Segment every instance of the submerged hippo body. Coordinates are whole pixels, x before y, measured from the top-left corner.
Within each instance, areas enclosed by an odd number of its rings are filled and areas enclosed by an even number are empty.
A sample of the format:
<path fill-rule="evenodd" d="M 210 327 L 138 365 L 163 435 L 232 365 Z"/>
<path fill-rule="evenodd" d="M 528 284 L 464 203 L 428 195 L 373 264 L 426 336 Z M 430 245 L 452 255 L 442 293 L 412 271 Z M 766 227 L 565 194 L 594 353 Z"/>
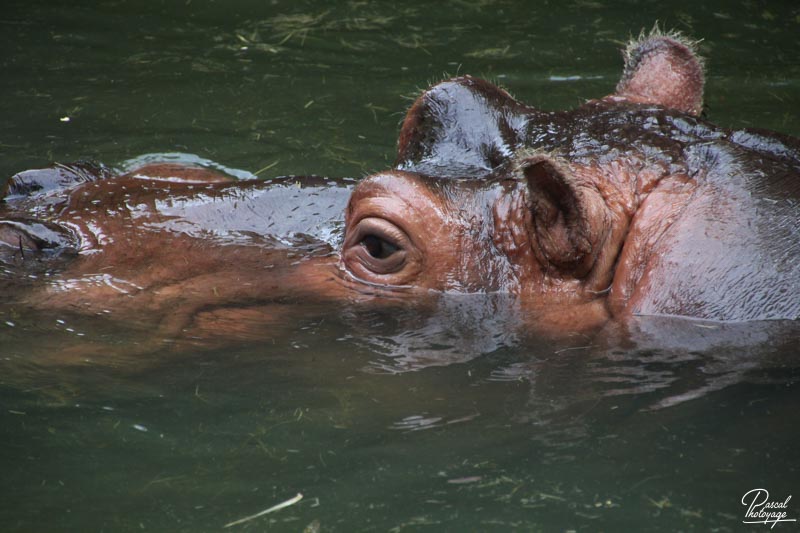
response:
<path fill-rule="evenodd" d="M 334 294 L 324 287 L 335 271 L 335 249 L 342 236 L 341 214 L 347 202 L 353 181 L 316 177 L 287 177 L 270 180 L 234 180 L 210 169 L 169 164 L 153 164 L 119 176 L 92 165 L 71 165 L 21 173 L 9 182 L 6 213 L 12 215 L 0 221 L 0 239 L 8 245 L 0 248 L 0 261 L 7 275 L 17 272 L 7 284 L 29 282 L 27 272 L 34 271 L 37 279 L 18 299 L 32 306 L 101 315 L 150 328 L 156 326 L 163 335 L 171 336 L 189 332 L 192 336 L 229 333 L 241 334 L 247 320 L 252 331 L 270 325 L 284 310 L 283 302 L 312 293 Z"/>
<path fill-rule="evenodd" d="M 800 141 L 764 131 L 720 129 L 697 117 L 702 106 L 703 71 L 690 46 L 675 36 L 655 35 L 632 44 L 626 52 L 626 70 L 614 94 L 567 112 L 543 112 L 518 103 L 503 90 L 468 76 L 443 82 L 424 92 L 410 109 L 400 132 L 396 169 L 368 177 L 353 187 L 348 181 L 284 178 L 272 182 L 231 180 L 206 169 L 156 164 L 115 178 L 101 168 L 64 167 L 17 175 L 10 181 L 5 206 L 0 208 L 0 259 L 9 264 L 42 264 L 41 252 L 57 255 L 47 281 L 19 299 L 33 305 L 123 314 L 147 313 L 179 330 L 191 323 L 212 323 L 234 307 L 254 307 L 269 322 L 273 304 L 289 298 L 405 301 L 420 295 L 445 292 L 496 292 L 514 295 L 531 322 L 571 331 L 636 314 L 673 315 L 719 320 L 796 319 L 800 317 L 800 207 Z"/>

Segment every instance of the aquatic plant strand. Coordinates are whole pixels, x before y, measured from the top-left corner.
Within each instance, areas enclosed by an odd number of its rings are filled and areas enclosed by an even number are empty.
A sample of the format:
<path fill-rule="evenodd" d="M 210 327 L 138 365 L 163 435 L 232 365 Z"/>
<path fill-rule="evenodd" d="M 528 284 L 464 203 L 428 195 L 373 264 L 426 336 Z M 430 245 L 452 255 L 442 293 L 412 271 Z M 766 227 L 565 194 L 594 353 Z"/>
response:
<path fill-rule="evenodd" d="M 223 528 L 227 528 L 244 523 L 292 505 L 300 501 L 303 497 L 302 493 L 299 493 L 294 497 L 260 512 L 226 524 Z"/>

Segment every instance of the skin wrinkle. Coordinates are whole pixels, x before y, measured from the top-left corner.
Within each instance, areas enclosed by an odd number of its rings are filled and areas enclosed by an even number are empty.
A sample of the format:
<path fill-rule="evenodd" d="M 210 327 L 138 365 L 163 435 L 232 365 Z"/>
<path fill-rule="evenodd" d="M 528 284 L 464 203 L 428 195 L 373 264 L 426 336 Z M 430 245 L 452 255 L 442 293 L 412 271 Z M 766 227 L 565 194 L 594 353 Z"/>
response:
<path fill-rule="evenodd" d="M 518 291 L 525 267 L 539 271 L 538 263 L 524 258 L 533 252 L 529 244 L 530 240 L 527 233 L 527 229 L 530 225 L 530 215 L 523 196 L 518 189 L 519 182 L 511 179 L 503 183 L 503 189 L 493 204 L 491 209 L 493 226 L 492 239 L 495 248 L 506 259 L 509 270 L 507 277 L 510 283 L 509 291 Z"/>
<path fill-rule="evenodd" d="M 622 314 L 627 307 L 629 313 L 635 304 L 633 300 L 635 289 L 644 283 L 648 272 L 652 269 L 652 261 L 657 259 L 660 242 L 689 206 L 693 197 L 699 190 L 696 180 L 685 175 L 673 175 L 659 181 L 661 187 L 653 193 L 649 193 L 640 204 L 636 214 L 631 222 L 629 235 L 622 250 L 609 297 L 610 308 L 614 314 Z M 665 201 L 664 196 L 674 197 Z"/>

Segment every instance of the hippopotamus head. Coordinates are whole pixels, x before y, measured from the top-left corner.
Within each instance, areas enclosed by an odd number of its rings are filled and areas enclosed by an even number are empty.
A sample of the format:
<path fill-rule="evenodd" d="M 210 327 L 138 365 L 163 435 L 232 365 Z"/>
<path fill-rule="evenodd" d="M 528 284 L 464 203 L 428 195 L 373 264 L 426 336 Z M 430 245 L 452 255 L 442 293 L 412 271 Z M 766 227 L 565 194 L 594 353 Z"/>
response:
<path fill-rule="evenodd" d="M 345 272 L 362 283 L 396 290 L 431 289 L 442 291 L 508 291 L 535 307 L 580 309 L 585 321 L 635 313 L 687 315 L 713 319 L 795 318 L 800 310 L 797 298 L 785 295 L 800 289 L 800 272 L 787 258 L 800 252 L 794 229 L 800 221 L 797 210 L 788 204 L 765 211 L 765 202 L 798 194 L 800 159 L 797 140 L 763 132 L 722 130 L 702 120 L 703 67 L 690 42 L 677 35 L 654 34 L 635 41 L 625 51 L 625 69 L 614 93 L 570 111 L 545 112 L 520 104 L 505 91 L 485 81 L 465 76 L 441 83 L 424 92 L 410 108 L 401 129 L 396 170 L 372 176 L 357 184 L 346 211 L 346 232 L 340 261 Z M 787 293 L 781 298 L 769 293 L 777 287 Z M 766 259 L 775 269 L 763 268 Z"/>
<path fill-rule="evenodd" d="M 505 292 L 520 295 L 529 307 L 581 310 L 585 322 L 592 323 L 608 318 L 603 300 L 614 278 L 615 266 L 630 220 L 622 194 L 613 184 L 599 184 L 589 169 L 568 166 L 561 160 L 536 151 L 524 151 L 507 165 L 483 179 L 444 179 L 403 171 L 381 173 L 363 180 L 354 190 L 345 213 L 346 231 L 341 254 L 342 269 L 359 283 L 396 291 Z"/>

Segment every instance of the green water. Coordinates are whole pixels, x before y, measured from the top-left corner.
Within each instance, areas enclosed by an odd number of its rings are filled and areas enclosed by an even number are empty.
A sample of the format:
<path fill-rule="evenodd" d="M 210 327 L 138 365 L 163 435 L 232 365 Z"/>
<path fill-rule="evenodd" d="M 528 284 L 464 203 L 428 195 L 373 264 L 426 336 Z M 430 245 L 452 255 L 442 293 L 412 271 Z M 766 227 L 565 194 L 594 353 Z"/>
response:
<path fill-rule="evenodd" d="M 744 525 L 743 494 L 763 486 L 775 501 L 800 494 L 798 326 L 765 324 L 731 326 L 643 319 L 630 336 L 614 332 L 550 342 L 520 332 L 508 302 L 451 296 L 426 313 L 381 311 L 348 306 L 308 310 L 307 319 L 268 340 L 179 352 L 169 348 L 134 357 L 124 355 L 140 338 L 134 323 L 121 326 L 93 317 L 53 315 L 0 305 L 0 531 L 222 531 L 223 525 L 303 494 L 296 504 L 228 530 L 324 531 L 764 531 L 767 525 Z M 0 180 L 26 168 L 90 158 L 115 166 L 147 153 L 189 153 L 264 176 L 307 174 L 356 177 L 391 166 L 399 122 L 412 96 L 433 81 L 462 72 L 498 81 L 521 100 L 545 109 L 565 108 L 612 91 L 621 67 L 619 49 L 624 39 L 657 21 L 699 38 L 708 66 L 706 101 L 710 120 L 727 127 L 758 126 L 800 136 L 800 8 L 792 2 L 654 2 L 639 1 L 477 2 L 165 1 L 49 2 L 9 0 L 0 11 Z M 788 503 L 788 518 L 800 518 L 800 499 Z M 776 524 L 774 531 L 797 530 L 792 522 Z"/>

